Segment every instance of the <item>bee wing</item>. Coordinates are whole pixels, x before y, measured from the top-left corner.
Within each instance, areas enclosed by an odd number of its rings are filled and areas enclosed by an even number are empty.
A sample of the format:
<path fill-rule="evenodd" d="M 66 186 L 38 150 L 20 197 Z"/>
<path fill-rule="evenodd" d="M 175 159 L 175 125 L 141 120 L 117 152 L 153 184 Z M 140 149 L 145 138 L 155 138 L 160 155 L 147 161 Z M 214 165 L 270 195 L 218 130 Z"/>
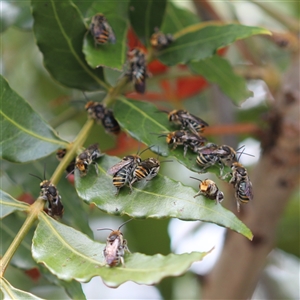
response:
<path fill-rule="evenodd" d="M 116 174 L 117 172 L 132 162 L 129 160 L 123 160 L 118 163 L 114 165 L 107 170 L 107 174 L 112 175 Z"/>
<path fill-rule="evenodd" d="M 253 200 L 254 194 L 253 196 L 252 184 L 250 180 L 249 179 L 246 183 L 245 190 L 245 194 L 250 198 L 248 199 Z"/>
<path fill-rule="evenodd" d="M 116 40 L 116 38 L 113 30 L 111 26 L 107 23 L 106 26 L 107 24 L 107 30 L 109 34 L 109 39 L 110 43 L 115 44 Z"/>
<path fill-rule="evenodd" d="M 204 126 L 209 126 L 209 124 L 205 122 L 205 121 L 200 118 L 189 113 L 187 111 L 181 110 L 182 111 L 178 111 L 178 114 L 183 118 L 188 121 L 188 120 L 197 122 L 198 123 Z"/>

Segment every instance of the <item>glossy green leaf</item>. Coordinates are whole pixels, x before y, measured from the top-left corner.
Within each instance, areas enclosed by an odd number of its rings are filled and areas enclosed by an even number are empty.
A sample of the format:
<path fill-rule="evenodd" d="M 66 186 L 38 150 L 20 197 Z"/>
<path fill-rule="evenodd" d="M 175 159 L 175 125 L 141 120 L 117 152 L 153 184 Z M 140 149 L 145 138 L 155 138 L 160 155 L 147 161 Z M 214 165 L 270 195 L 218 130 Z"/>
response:
<path fill-rule="evenodd" d="M 202 23 L 193 25 L 183 29 L 181 32 L 177 32 L 175 36 L 175 41 L 168 47 L 159 52 L 158 59 L 167 65 L 175 65 L 181 63 L 186 63 L 192 61 L 198 61 L 211 56 L 215 53 L 217 49 L 230 44 L 237 40 L 246 38 L 253 35 L 262 34 L 270 34 L 270 32 L 263 28 L 246 26 L 237 24 L 233 24 L 218 26 L 207 26 L 203 28 Z"/>
<path fill-rule="evenodd" d="M 2 257 L 10 245 L 20 229 L 23 224 L 25 220 L 25 214 L 23 218 L 18 213 L 13 213 L 8 216 L 0 221 L 1 242 L 0 245 L 0 256 Z M 33 259 L 31 253 L 31 243 L 33 235 L 33 228 L 31 228 L 29 232 L 25 237 L 21 244 L 18 248 L 16 252 L 12 257 L 11 264 L 21 269 L 29 270 L 37 266 Z"/>
<path fill-rule="evenodd" d="M 162 23 L 166 7 L 167 1 L 165 0 L 161 0 L 157 1 L 153 0 L 145 0 L 141 1 L 131 0 L 129 4 L 129 16 L 131 24 L 135 32 L 141 41 L 144 45 L 149 46 L 151 36 L 154 32 L 156 28 L 160 28 Z"/>
<path fill-rule="evenodd" d="M 29 205 L 23 202 L 19 201 L 15 199 L 5 192 L 1 190 L 0 191 L 0 218 L 3 218 L 16 210 L 25 211 L 28 209 Z"/>
<path fill-rule="evenodd" d="M 26 162 L 38 159 L 47 156 L 59 148 L 68 145 L 64 141 L 60 139 L 49 125 L 34 111 L 30 105 L 13 90 L 10 87 L 7 81 L 0 75 L 1 94 L 0 99 L 0 122 L 1 138 L 0 157 L 12 162 Z"/>
<path fill-rule="evenodd" d="M 10 26 L 15 26 L 21 29 L 28 30 L 32 28 L 33 21 L 30 9 L 30 1 L 25 0 L 21 1 L 9 1 L 5 0 L 1 2 L 0 27 L 0 32 L 2 32 L 8 28 Z"/>
<path fill-rule="evenodd" d="M 0 278 L 0 289 L 2 292 L 4 297 L 0 299 L 6 300 L 7 299 L 18 299 L 23 300 L 21 299 L 27 300 L 36 299 L 42 299 L 32 294 L 15 288 L 4 278 Z"/>
<path fill-rule="evenodd" d="M 210 222 L 232 229 L 244 235 L 250 239 L 252 238 L 252 233 L 234 214 L 222 207 L 222 205 L 216 205 L 215 201 L 209 200 L 201 196 L 194 198 L 196 191 L 191 188 L 164 176 L 158 175 L 150 181 L 143 181 L 134 184 L 132 193 L 130 195 L 128 187 L 123 187 L 118 196 L 115 196 L 116 190 L 112 183 L 112 177 L 106 173 L 108 169 L 120 161 L 120 158 L 105 156 L 98 161 L 99 175 L 98 177 L 94 168 L 90 169 L 89 176 L 80 177 L 76 170 L 75 179 L 75 186 L 80 197 L 88 203 L 93 203 L 102 210 L 110 214 L 122 215 L 125 214 L 135 218 L 159 218 L 172 217 L 184 220 L 198 220 Z"/>
<path fill-rule="evenodd" d="M 165 15 L 161 29 L 162 32 L 167 33 L 172 33 L 172 34 L 184 28 L 193 24 L 199 23 L 200 20 L 199 20 L 198 16 L 193 13 L 189 10 L 182 8 L 180 8 L 176 5 L 169 1 L 168 1 Z"/>
<path fill-rule="evenodd" d="M 201 260 L 207 253 L 194 252 L 180 255 L 170 254 L 166 256 L 159 254 L 149 256 L 139 253 L 126 254 L 125 259 L 126 267 L 118 267 L 110 268 L 106 266 L 102 252 L 105 245 L 94 241 L 90 239 L 86 236 L 70 227 L 61 224 L 55 221 L 44 214 L 41 214 L 39 223 L 34 236 L 33 242 L 32 253 L 34 258 L 37 262 L 42 263 L 54 274 L 59 278 L 65 280 L 75 279 L 82 282 L 88 281 L 95 276 L 101 276 L 102 280 L 110 287 L 116 287 L 127 281 L 133 281 L 139 284 L 155 284 L 165 277 L 172 276 L 178 276 L 184 273 L 193 262 Z"/>
<path fill-rule="evenodd" d="M 178 162 L 182 164 L 192 171 L 199 172 L 202 170 L 197 166 L 196 161 L 197 154 L 193 153 L 192 151 L 188 150 L 187 154 L 184 158 L 183 151 L 183 147 L 179 146 L 174 151 L 167 145 L 165 137 L 159 137 L 159 135 L 181 129 L 180 127 L 172 125 L 168 120 L 167 114 L 159 111 L 153 104 L 146 102 L 133 100 L 120 97 L 116 102 L 114 109 L 114 115 L 123 129 L 136 139 L 140 141 L 148 146 L 152 146 L 151 150 L 163 156 L 168 156 L 175 157 Z M 219 175 L 219 168 L 214 166 L 207 169 L 207 171 Z"/>
<path fill-rule="evenodd" d="M 103 45 L 96 45 L 90 32 L 84 36 L 84 42 L 83 51 L 89 65 L 94 68 L 101 66 L 109 67 L 115 69 L 122 70 L 124 64 L 126 59 L 126 54 L 127 48 L 126 41 L 128 26 L 128 18 L 127 14 L 128 8 L 128 0 L 122 1 L 114 1 L 106 2 L 104 6 L 102 1 L 95 1 L 88 12 L 88 17 L 92 18 L 96 14 L 102 12 L 105 16 L 109 24 L 112 28 L 116 39 L 116 43 L 112 44 L 109 42 Z"/>
<path fill-rule="evenodd" d="M 108 86 L 104 82 L 102 68 L 93 69 L 86 63 L 82 48 L 83 40 L 86 33 L 87 29 L 82 16 L 77 7 L 70 0 L 62 0 L 58 1 L 52 0 L 32 0 L 32 6 L 34 22 L 34 33 L 40 50 L 43 54 L 45 66 L 51 75 L 58 81 L 66 86 L 84 90 L 98 90 Z"/>
<path fill-rule="evenodd" d="M 253 95 L 253 93 L 247 89 L 246 82 L 244 78 L 234 73 L 229 61 L 217 55 L 204 59 L 198 62 L 192 62 L 188 64 L 192 71 L 206 78 L 209 82 L 217 84 L 223 92 L 225 94 L 236 104 L 240 103 Z"/>

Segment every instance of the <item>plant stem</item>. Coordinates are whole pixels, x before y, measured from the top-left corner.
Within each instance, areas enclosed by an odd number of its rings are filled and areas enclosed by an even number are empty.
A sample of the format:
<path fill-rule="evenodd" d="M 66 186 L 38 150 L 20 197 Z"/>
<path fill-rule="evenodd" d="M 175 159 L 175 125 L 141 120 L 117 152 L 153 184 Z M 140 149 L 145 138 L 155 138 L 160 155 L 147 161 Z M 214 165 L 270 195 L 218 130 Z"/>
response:
<path fill-rule="evenodd" d="M 5 253 L 0 262 L 0 277 L 3 277 L 5 271 L 11 259 L 23 240 L 31 227 L 37 218 L 39 213 L 40 213 L 44 206 L 45 201 L 43 199 L 39 198 L 38 198 L 35 203 L 31 206 L 29 213 L 24 223 L 11 244 Z"/>
<path fill-rule="evenodd" d="M 94 123 L 94 119 L 88 119 L 82 129 L 77 136 L 73 144 L 71 144 L 66 154 L 56 169 L 52 176 L 50 180 L 52 184 L 56 185 L 59 181 L 64 172 L 68 165 L 76 155 L 77 151 L 82 145 L 85 141 L 88 136 L 88 134 L 92 127 Z"/>

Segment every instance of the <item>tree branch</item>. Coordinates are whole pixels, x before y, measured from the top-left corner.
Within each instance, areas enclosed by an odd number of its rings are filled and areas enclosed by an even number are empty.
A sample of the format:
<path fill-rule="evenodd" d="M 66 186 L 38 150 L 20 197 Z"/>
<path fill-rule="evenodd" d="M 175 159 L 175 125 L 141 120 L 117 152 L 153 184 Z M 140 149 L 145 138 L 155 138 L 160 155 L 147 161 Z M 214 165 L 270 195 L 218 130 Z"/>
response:
<path fill-rule="evenodd" d="M 273 121 L 273 126 L 267 134 L 271 136 L 273 140 L 265 149 L 259 162 L 251 175 L 253 185 L 254 197 L 253 202 L 243 206 L 239 217 L 252 231 L 255 239 L 251 242 L 242 236 L 231 231 L 228 231 L 223 251 L 213 270 L 205 277 L 203 288 L 203 299 L 249 299 L 253 293 L 268 254 L 274 248 L 276 228 L 279 220 L 294 189 L 299 182 L 299 158 L 300 154 L 299 139 L 299 101 L 299 73 L 300 63 L 298 54 L 294 56 L 288 72 L 284 75 L 281 89 L 275 97 L 274 110 L 278 118 Z M 277 133 L 272 132 L 275 128 Z"/>

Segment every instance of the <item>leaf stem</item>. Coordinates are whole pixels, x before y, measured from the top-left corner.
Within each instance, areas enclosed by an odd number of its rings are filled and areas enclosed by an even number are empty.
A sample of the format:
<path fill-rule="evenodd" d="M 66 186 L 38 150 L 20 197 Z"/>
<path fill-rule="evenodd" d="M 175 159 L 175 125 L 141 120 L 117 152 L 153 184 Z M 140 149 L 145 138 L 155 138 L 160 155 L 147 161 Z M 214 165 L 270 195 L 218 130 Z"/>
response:
<path fill-rule="evenodd" d="M 59 181 L 64 172 L 68 165 L 76 155 L 77 151 L 82 145 L 85 141 L 94 123 L 94 119 L 88 119 L 82 129 L 77 136 L 74 142 L 70 146 L 66 154 L 56 169 L 52 176 L 50 180 L 52 184 L 56 185 Z"/>
<path fill-rule="evenodd" d="M 11 259 L 25 237 L 31 227 L 37 218 L 39 213 L 40 213 L 44 206 L 45 201 L 41 198 L 38 198 L 31 207 L 28 215 L 24 223 L 11 244 L 0 261 L 0 277 L 3 277 L 5 271 Z"/>

